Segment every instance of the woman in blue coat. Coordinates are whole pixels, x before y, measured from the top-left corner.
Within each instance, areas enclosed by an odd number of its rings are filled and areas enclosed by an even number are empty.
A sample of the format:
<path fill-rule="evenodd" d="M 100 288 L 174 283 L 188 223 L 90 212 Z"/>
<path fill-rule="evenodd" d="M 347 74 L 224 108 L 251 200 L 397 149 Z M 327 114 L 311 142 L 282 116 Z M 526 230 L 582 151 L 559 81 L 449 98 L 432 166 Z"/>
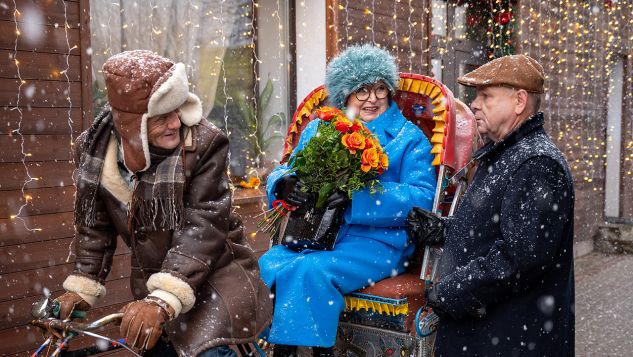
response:
<path fill-rule="evenodd" d="M 330 205 L 345 204 L 344 222 L 339 231 L 334 249 L 330 251 L 305 250 L 297 252 L 282 245 L 274 246 L 260 258 L 261 277 L 275 291 L 275 305 L 273 320 L 267 340 L 275 345 L 274 357 L 296 355 L 296 346 L 312 346 L 315 356 L 331 356 L 336 337 L 339 314 L 344 310 L 344 295 L 404 271 L 406 262 L 414 247 L 408 240 L 404 225 L 407 214 L 413 206 L 431 207 L 436 183 L 435 171 L 432 165 L 431 145 L 421 130 L 403 116 L 392 98 L 399 79 L 395 60 L 387 51 L 368 45 L 349 48 L 331 61 L 327 69 L 325 83 L 331 104 L 339 108 L 345 108 L 350 117 L 358 116 L 378 139 L 389 159 L 389 168 L 379 178 L 383 191 L 372 195 L 366 189 L 355 192 L 350 202 L 343 193 L 335 193 L 328 201 Z M 307 202 L 306 193 L 299 191 L 296 177 L 288 173 L 288 165 L 281 165 L 272 172 L 267 181 L 268 203 L 281 198 L 296 206 Z M 319 120 L 313 120 L 303 131 L 295 151 L 302 149 L 316 133 Z"/>

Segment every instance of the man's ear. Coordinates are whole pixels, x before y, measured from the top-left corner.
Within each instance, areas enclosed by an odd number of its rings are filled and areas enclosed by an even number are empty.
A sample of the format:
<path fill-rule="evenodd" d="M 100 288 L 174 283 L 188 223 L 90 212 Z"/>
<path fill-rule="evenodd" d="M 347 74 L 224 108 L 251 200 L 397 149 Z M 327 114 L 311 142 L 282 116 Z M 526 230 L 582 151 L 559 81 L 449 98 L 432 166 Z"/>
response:
<path fill-rule="evenodd" d="M 518 89 L 516 92 L 515 105 L 515 115 L 519 115 L 523 114 L 526 110 L 528 105 L 528 100 L 529 96 L 526 90 L 522 89 Z"/>

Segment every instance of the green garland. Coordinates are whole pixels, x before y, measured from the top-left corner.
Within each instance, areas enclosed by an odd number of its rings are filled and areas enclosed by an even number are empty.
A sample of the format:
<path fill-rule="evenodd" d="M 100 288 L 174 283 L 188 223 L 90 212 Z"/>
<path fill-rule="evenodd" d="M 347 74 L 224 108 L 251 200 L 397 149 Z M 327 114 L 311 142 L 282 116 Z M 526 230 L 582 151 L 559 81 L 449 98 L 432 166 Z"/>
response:
<path fill-rule="evenodd" d="M 516 25 L 515 15 L 516 11 L 517 0 L 458 0 L 456 5 L 461 6 L 467 3 L 466 18 L 466 24 L 468 37 L 476 41 L 486 44 L 487 54 L 488 58 L 492 59 L 515 53 L 514 36 Z"/>

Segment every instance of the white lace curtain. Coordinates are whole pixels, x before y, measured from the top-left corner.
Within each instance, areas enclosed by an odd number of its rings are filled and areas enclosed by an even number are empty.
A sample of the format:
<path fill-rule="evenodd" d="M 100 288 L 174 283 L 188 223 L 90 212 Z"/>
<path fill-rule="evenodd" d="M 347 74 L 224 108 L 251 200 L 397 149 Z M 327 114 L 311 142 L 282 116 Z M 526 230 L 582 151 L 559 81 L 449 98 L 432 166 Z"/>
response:
<path fill-rule="evenodd" d="M 203 105 L 203 116 L 207 116 L 213 108 L 214 101 L 221 73 L 222 61 L 227 48 L 231 46 L 243 46 L 251 43 L 252 8 L 250 1 L 196 0 L 145 0 L 141 1 L 119 0 L 96 0 L 90 2 L 91 28 L 92 67 L 93 79 L 99 88 L 105 88 L 100 68 L 110 56 L 126 50 L 147 49 L 186 65 L 192 91 L 201 98 Z"/>

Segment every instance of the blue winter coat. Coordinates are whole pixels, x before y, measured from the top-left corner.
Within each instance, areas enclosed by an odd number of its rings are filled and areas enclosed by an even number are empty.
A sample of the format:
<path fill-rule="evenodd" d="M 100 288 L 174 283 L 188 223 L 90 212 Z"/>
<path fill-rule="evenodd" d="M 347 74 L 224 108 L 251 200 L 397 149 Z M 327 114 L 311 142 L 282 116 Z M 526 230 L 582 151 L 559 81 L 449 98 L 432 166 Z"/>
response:
<path fill-rule="evenodd" d="M 339 314 L 345 308 L 343 295 L 390 276 L 404 271 L 404 264 L 414 247 L 408 241 L 404 226 L 407 213 L 414 206 L 431 207 L 436 182 L 435 170 L 432 166 L 431 145 L 420 129 L 404 118 L 395 104 L 391 104 L 387 111 L 366 125 L 378 138 L 389 159 L 389 168 L 378 178 L 385 192 L 372 195 L 366 189 L 354 192 L 350 206 L 344 213 L 345 221 L 339 232 L 333 251 L 305 250 L 298 253 L 280 245 L 274 246 L 260 258 L 261 277 L 275 293 L 275 310 L 268 340 L 272 343 L 292 345 L 329 347 L 335 343 Z M 289 170 L 286 164 L 275 169 L 268 178 L 267 187 L 269 203 L 276 199 L 273 194 L 276 183 Z M 315 120 L 306 126 L 296 149 L 302 149 L 315 134 L 319 121 Z"/>
<path fill-rule="evenodd" d="M 429 293 L 429 303 L 442 317 L 436 340 L 435 356 L 550 356 L 565 357 L 574 355 L 573 215 L 574 207 L 573 181 L 564 157 L 554 145 L 543 129 L 543 115 L 539 112 L 501 142 L 487 145 L 476 154 L 479 164 L 470 186 L 448 227 L 446 241 L 440 265 L 440 280 Z"/>
<path fill-rule="evenodd" d="M 344 213 L 345 221 L 339 232 L 339 238 L 346 234 L 371 238 L 403 250 L 409 246 L 404 226 L 407 214 L 413 205 L 428 208 L 432 205 L 436 182 L 435 168 L 431 165 L 433 158 L 429 141 L 421 130 L 402 115 L 397 105 L 392 103 L 386 112 L 366 125 L 371 132 L 376 135 L 389 159 L 389 168 L 378 178 L 385 192 L 372 194 L 366 189 L 353 193 L 351 206 Z M 277 182 L 288 170 L 288 165 L 279 165 L 269 176 L 267 182 L 267 194 L 269 205 L 276 199 L 273 192 Z M 308 124 L 302 133 L 298 144 L 293 153 L 302 149 L 315 134 L 320 120 L 317 119 Z"/>

